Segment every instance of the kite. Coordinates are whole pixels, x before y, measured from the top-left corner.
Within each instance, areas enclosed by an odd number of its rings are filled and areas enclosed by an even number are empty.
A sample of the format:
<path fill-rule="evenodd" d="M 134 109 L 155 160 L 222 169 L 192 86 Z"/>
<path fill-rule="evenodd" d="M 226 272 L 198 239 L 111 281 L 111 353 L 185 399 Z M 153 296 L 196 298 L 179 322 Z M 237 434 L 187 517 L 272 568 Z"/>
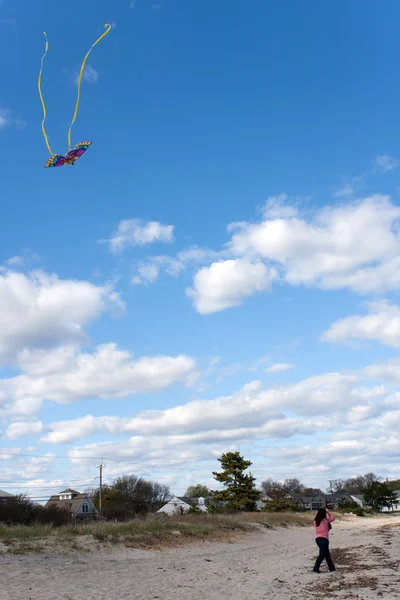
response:
<path fill-rule="evenodd" d="M 47 111 L 41 89 L 41 84 L 44 60 L 48 51 L 48 40 L 46 32 L 44 32 L 46 40 L 45 51 L 41 60 L 41 66 L 38 79 L 38 90 L 43 110 L 42 131 L 46 145 L 49 151 L 50 155 L 44 166 L 45 168 L 54 167 L 58 167 L 66 165 L 74 165 L 76 161 L 85 153 L 92 143 L 91 141 L 80 142 L 73 149 L 71 146 L 71 134 L 72 128 L 76 120 L 79 108 L 81 91 L 81 84 L 84 71 L 88 57 L 95 46 L 108 34 L 112 27 L 106 23 L 104 33 L 96 40 L 87 53 L 82 63 L 77 84 L 77 98 L 73 118 L 68 131 L 68 151 L 65 156 L 60 154 L 54 154 L 51 148 L 45 128 L 45 122 L 47 115 Z"/>
<path fill-rule="evenodd" d="M 78 143 L 75 148 L 71 150 L 64 156 L 59 154 L 51 155 L 45 164 L 45 168 L 54 167 L 58 167 L 63 166 L 67 164 L 74 165 L 77 159 L 81 157 L 86 151 L 92 143 L 91 141 L 87 141 Z"/>

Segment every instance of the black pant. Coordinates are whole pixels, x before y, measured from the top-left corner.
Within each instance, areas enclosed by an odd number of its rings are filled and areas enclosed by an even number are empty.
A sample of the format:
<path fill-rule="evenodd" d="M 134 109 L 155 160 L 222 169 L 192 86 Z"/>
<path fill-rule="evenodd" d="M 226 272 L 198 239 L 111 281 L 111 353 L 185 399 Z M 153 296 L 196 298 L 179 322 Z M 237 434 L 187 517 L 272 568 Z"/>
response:
<path fill-rule="evenodd" d="M 327 562 L 330 571 L 334 571 L 335 567 L 332 560 L 329 549 L 329 540 L 325 538 L 316 538 L 316 542 L 319 548 L 319 555 L 316 561 L 314 568 L 314 572 L 319 572 L 321 564 L 325 558 Z"/>

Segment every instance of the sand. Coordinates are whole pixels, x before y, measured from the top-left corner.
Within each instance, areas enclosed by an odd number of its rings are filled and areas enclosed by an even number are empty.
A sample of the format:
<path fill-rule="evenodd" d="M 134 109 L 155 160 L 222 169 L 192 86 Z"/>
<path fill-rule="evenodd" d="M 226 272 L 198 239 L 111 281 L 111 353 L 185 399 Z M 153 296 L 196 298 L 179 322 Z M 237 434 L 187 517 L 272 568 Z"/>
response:
<path fill-rule="evenodd" d="M 377 599 L 400 600 L 400 516 L 371 519 L 350 517 L 335 523 L 331 535 L 331 550 L 337 566 L 336 573 L 323 572 L 319 576 L 311 572 L 316 555 L 316 547 L 312 528 L 295 528 L 271 530 L 244 536 L 239 544 L 206 543 L 183 548 L 158 551 L 151 550 L 117 549 L 110 553 L 96 552 L 63 556 L 30 555 L 0 557 L 0 600 L 70 600 L 79 598 L 86 600 L 178 600 L 254 600 L 282 600 Z"/>

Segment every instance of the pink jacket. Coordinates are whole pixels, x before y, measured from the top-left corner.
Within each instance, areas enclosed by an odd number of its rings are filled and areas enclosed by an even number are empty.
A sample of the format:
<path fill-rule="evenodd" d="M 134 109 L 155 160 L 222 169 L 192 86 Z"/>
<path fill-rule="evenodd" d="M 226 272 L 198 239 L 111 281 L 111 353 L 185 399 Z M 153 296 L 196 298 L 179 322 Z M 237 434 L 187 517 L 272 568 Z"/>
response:
<path fill-rule="evenodd" d="M 314 525 L 316 532 L 316 538 L 324 538 L 329 539 L 329 523 L 332 523 L 335 519 L 334 515 L 330 513 L 327 513 L 327 518 L 321 521 L 319 526 L 317 526 L 315 521 L 314 520 Z"/>

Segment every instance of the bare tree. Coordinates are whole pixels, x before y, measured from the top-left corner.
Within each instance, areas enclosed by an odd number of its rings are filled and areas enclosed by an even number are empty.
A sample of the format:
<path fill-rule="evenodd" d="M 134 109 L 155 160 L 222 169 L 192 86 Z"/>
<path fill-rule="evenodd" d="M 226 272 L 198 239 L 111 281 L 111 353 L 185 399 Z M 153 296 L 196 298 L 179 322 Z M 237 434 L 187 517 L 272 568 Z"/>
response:
<path fill-rule="evenodd" d="M 186 498 L 187 497 L 194 497 L 192 498 L 206 497 L 211 495 L 209 488 L 205 485 L 201 484 L 197 484 L 188 487 L 185 493 Z"/>
<path fill-rule="evenodd" d="M 286 478 L 283 485 L 283 490 L 284 490 L 286 494 L 292 494 L 290 495 L 302 493 L 304 488 L 299 479 L 295 478 Z"/>
<path fill-rule="evenodd" d="M 272 494 L 275 496 L 282 496 L 283 498 L 284 492 L 283 485 L 281 482 L 273 480 L 274 479 L 270 478 L 260 483 L 262 492 L 264 495 Z"/>

